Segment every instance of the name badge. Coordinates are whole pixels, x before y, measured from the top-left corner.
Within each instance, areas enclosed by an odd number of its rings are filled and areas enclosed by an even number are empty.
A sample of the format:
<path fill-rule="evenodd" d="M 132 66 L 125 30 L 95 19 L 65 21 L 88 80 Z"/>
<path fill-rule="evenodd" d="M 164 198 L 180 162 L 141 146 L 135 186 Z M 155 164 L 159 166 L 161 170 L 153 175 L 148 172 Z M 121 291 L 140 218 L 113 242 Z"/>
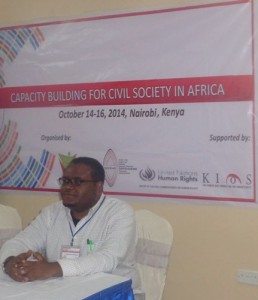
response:
<path fill-rule="evenodd" d="M 73 259 L 80 257 L 81 250 L 80 247 L 76 246 L 72 246 L 68 245 L 70 246 L 63 246 L 62 249 L 60 258 Z"/>

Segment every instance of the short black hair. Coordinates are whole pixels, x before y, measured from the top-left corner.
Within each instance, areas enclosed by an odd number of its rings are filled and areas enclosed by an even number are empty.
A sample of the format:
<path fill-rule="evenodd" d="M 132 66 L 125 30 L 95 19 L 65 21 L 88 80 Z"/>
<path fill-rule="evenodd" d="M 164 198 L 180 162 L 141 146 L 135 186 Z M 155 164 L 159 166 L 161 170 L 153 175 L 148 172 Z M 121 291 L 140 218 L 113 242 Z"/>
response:
<path fill-rule="evenodd" d="M 89 166 L 91 169 L 91 174 L 92 180 L 104 182 L 105 180 L 105 172 L 104 168 L 101 163 L 97 160 L 93 158 L 89 157 L 77 157 L 79 158 L 74 158 L 69 164 L 69 165 L 74 164 L 83 164 Z"/>

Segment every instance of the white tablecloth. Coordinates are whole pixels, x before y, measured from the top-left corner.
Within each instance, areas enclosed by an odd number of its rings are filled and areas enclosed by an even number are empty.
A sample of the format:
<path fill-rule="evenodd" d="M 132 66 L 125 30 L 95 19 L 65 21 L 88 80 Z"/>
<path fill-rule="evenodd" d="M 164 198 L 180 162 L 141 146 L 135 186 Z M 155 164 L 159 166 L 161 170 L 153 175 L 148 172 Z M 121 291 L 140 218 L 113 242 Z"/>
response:
<path fill-rule="evenodd" d="M 127 278 L 109 274 L 99 273 L 93 275 L 82 277 L 71 277 L 57 278 L 41 281 L 37 281 L 25 283 L 21 283 L 13 281 L 0 280 L 0 299 L 3 300 L 71 300 L 80 300 L 85 299 L 95 294 L 102 294 L 99 292 L 109 288 L 110 292 L 114 286 L 114 289 L 123 288 L 126 284 L 127 288 L 129 283 L 131 286 L 131 281 Z M 132 291 L 128 297 L 120 297 L 119 299 L 133 300 Z M 101 297 L 97 298 L 101 300 Z"/>

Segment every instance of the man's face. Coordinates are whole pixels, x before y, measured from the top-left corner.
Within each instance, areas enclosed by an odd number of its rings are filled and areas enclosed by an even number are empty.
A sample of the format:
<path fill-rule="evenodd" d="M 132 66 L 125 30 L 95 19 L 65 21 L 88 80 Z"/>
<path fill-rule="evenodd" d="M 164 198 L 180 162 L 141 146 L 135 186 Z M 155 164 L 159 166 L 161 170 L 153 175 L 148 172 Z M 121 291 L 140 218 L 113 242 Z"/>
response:
<path fill-rule="evenodd" d="M 86 182 L 81 182 L 80 186 L 70 182 L 61 186 L 60 193 L 63 205 L 71 209 L 73 215 L 81 218 L 87 214 L 90 208 L 94 206 L 98 201 L 102 193 L 103 189 L 103 182 L 92 182 L 91 172 L 91 168 L 86 165 L 82 164 L 71 164 L 65 169 L 63 173 L 63 177 L 69 179 L 80 179 Z"/>

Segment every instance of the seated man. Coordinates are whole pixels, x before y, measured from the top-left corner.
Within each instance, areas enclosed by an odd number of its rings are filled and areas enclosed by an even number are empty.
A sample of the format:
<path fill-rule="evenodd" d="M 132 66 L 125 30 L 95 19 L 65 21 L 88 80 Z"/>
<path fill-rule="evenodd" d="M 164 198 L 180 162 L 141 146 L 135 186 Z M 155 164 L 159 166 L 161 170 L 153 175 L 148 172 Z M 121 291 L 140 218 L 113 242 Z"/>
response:
<path fill-rule="evenodd" d="M 0 250 L 0 260 L 2 264 L 4 273 L 16 281 L 24 282 L 64 276 L 81 276 L 101 272 L 111 273 L 132 278 L 133 288 L 139 288 L 139 277 L 135 265 L 136 227 L 134 213 L 131 207 L 124 202 L 115 198 L 107 197 L 103 194 L 103 189 L 105 174 L 103 166 L 95 159 L 86 157 L 74 158 L 63 173 L 63 177 L 59 178 L 61 201 L 44 208 L 34 221 L 14 238 L 6 242 Z"/>

